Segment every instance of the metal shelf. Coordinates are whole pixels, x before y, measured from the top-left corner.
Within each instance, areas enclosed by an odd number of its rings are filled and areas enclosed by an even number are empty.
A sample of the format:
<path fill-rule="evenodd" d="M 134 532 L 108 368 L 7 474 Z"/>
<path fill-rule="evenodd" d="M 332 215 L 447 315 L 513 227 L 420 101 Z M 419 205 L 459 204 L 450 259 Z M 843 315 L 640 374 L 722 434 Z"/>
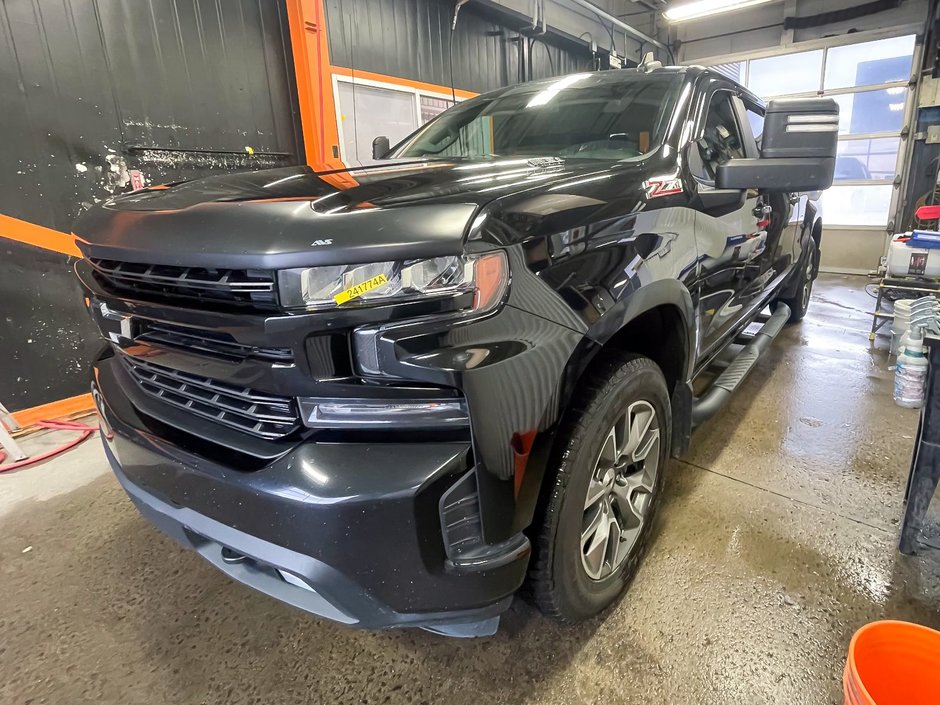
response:
<path fill-rule="evenodd" d="M 916 298 L 920 295 L 929 294 L 940 296 L 940 279 L 936 280 L 919 278 L 900 278 L 884 277 L 877 285 L 878 292 L 874 309 L 871 315 L 873 319 L 869 340 L 874 341 L 877 333 L 888 321 L 894 319 L 893 313 L 889 313 L 882 308 L 885 292 L 892 291 L 914 294 L 912 298 Z"/>

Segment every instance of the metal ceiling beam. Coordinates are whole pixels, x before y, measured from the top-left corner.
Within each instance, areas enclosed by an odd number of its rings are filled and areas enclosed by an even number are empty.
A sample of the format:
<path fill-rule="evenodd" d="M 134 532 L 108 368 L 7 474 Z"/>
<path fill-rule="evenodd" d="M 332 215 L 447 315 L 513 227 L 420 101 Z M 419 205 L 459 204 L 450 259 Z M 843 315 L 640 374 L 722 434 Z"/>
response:
<path fill-rule="evenodd" d="M 547 28 L 552 34 L 579 43 L 584 42 L 584 36 L 588 34 L 602 52 L 609 52 L 612 48 L 608 34 L 612 30 L 621 37 L 626 36 L 636 41 L 645 43 L 668 52 L 664 45 L 660 42 L 588 2 L 577 2 L 573 0 L 543 0 Z M 469 6 L 480 5 L 520 22 L 532 23 L 534 0 L 472 0 Z M 642 57 L 639 49 L 634 50 L 621 46 L 618 41 L 617 52 L 629 59 L 639 61 Z"/>
<path fill-rule="evenodd" d="M 666 45 L 627 24 L 621 20 L 606 12 L 587 0 L 567 0 L 591 12 L 603 20 L 608 22 L 642 42 L 651 44 L 665 51 L 669 51 Z"/>

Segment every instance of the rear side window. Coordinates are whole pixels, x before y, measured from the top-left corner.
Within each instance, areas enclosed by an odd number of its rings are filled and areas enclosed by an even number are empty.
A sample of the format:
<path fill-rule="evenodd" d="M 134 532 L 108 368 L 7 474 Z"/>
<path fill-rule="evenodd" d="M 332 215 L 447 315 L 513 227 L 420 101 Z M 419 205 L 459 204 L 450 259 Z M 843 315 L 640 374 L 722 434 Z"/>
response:
<path fill-rule="evenodd" d="M 741 158 L 745 156 L 743 140 L 732 105 L 730 93 L 721 91 L 714 94 L 711 99 L 706 117 L 704 133 L 698 144 L 699 152 L 706 172 L 702 175 L 714 181 L 718 166 L 734 158 Z"/>

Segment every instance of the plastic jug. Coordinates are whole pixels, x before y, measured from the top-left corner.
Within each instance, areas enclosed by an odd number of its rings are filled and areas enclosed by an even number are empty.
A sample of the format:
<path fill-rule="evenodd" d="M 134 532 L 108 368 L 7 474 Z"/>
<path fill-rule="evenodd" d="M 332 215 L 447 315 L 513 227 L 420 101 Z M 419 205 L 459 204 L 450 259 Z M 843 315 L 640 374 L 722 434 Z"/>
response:
<path fill-rule="evenodd" d="M 927 372 L 929 364 L 924 352 L 923 331 L 921 325 L 914 324 L 905 337 L 906 343 L 900 348 L 895 368 L 894 400 L 897 405 L 907 408 L 921 408 L 924 402 Z"/>

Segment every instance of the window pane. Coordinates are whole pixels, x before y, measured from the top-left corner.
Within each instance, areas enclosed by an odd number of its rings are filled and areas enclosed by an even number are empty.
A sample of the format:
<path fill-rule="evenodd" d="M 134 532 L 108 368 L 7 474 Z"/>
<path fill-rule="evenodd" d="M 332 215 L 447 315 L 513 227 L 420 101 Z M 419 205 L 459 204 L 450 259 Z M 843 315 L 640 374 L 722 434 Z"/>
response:
<path fill-rule="evenodd" d="M 744 81 L 745 68 L 746 62 L 742 61 L 717 65 L 710 67 L 717 72 L 743 85 Z"/>
<path fill-rule="evenodd" d="M 416 128 L 415 101 L 413 93 L 362 85 L 342 81 L 338 83 L 339 103 L 339 116 L 342 128 L 345 158 L 351 164 L 372 164 L 372 142 L 375 137 L 385 135 L 393 145 L 403 139 Z"/>
<path fill-rule="evenodd" d="M 424 95 L 420 95 L 421 125 L 429 121 L 445 110 L 455 104 L 452 100 L 439 98 Z"/>
<path fill-rule="evenodd" d="M 754 92 L 762 97 L 776 96 L 794 93 L 819 91 L 822 65 L 822 50 L 807 52 L 797 53 L 751 61 L 748 76 L 748 87 Z"/>
<path fill-rule="evenodd" d="M 903 123 L 905 102 L 907 89 L 902 87 L 831 96 L 840 106 L 840 134 L 859 134 L 881 132 L 900 132 Z"/>
<path fill-rule="evenodd" d="M 718 166 L 736 158 L 741 158 L 745 155 L 743 143 L 736 120 L 729 93 L 722 91 L 714 95 L 709 106 L 703 137 L 699 142 L 699 151 L 706 173 L 700 175 L 710 180 L 714 180 Z"/>
<path fill-rule="evenodd" d="M 845 186 L 835 185 L 824 192 L 821 198 L 823 222 L 828 225 L 885 226 L 887 222 L 893 187 L 888 184 Z"/>
<path fill-rule="evenodd" d="M 915 36 L 906 36 L 833 48 L 828 50 L 825 78 L 825 88 L 829 89 L 871 85 L 896 81 L 907 80 L 910 76 Z"/>
<path fill-rule="evenodd" d="M 900 142 L 900 138 L 880 138 L 876 139 L 846 140 L 839 141 L 834 180 L 864 179 L 885 180 L 893 180 L 896 172 L 898 150 Z"/>
<path fill-rule="evenodd" d="M 756 112 L 748 107 L 746 113 L 751 128 L 752 134 L 758 147 L 761 145 L 764 122 L 764 116 Z"/>

